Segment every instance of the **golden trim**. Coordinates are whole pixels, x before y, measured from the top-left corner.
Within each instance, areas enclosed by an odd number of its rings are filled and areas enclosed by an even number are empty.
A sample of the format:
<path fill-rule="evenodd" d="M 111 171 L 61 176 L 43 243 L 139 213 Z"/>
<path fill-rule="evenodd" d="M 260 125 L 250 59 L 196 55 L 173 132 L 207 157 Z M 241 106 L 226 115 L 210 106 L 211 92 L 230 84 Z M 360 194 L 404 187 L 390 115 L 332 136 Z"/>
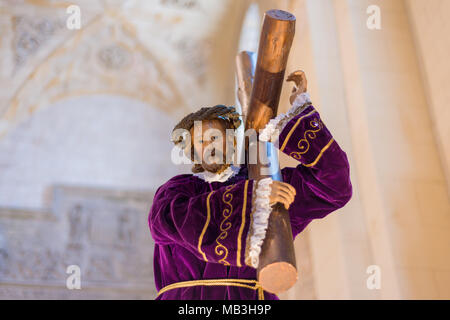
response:
<path fill-rule="evenodd" d="M 204 286 L 233 286 L 242 287 L 254 290 L 258 290 L 258 300 L 264 300 L 264 291 L 261 285 L 257 280 L 243 279 L 209 279 L 205 280 L 195 280 L 185 281 L 173 283 L 162 288 L 158 293 L 157 298 L 161 294 L 168 291 L 173 289 L 180 288 L 190 287 L 203 285 Z"/>
<path fill-rule="evenodd" d="M 280 147 L 280 151 L 283 151 L 286 146 L 286 145 L 292 134 L 303 118 L 304 118 L 318 111 L 314 110 L 299 118 L 295 124 L 289 132 L 285 139 L 281 148 Z"/>
<path fill-rule="evenodd" d="M 232 223 L 226 220 L 230 217 L 233 212 L 233 206 L 230 202 L 233 200 L 233 196 L 230 192 L 237 185 L 233 184 L 225 188 L 225 191 L 222 197 L 222 201 L 229 207 L 222 210 L 222 214 L 223 218 L 224 218 L 220 224 L 220 231 L 222 231 L 216 239 L 217 246 L 214 249 L 215 252 L 219 257 L 223 255 L 223 258 L 217 262 L 222 263 L 227 266 L 231 264 L 225 260 L 228 256 L 228 248 L 222 244 L 219 240 L 225 240 L 228 236 L 228 229 L 231 229 Z"/>
<path fill-rule="evenodd" d="M 245 221 L 247 202 L 247 193 L 249 180 L 246 180 L 244 188 L 244 196 L 242 212 L 242 220 L 238 235 L 237 258 L 237 266 L 240 267 L 242 266 L 240 261 L 241 253 L 241 248 L 242 244 L 241 243 L 241 239 L 243 231 L 245 225 Z"/>
<path fill-rule="evenodd" d="M 228 255 L 228 251 L 227 247 L 222 244 L 219 240 L 223 240 L 227 238 L 228 234 L 227 230 L 228 231 L 232 225 L 230 221 L 225 221 L 230 217 L 233 212 L 233 207 L 231 203 L 233 199 L 233 194 L 229 193 L 232 189 L 236 187 L 236 185 L 231 185 L 227 187 L 222 197 L 222 201 L 229 207 L 223 210 L 222 215 L 224 218 L 220 225 L 220 229 L 221 233 L 216 239 L 217 246 L 215 248 L 215 252 L 219 257 L 223 255 L 223 258 L 218 261 L 218 262 L 223 264 L 229 266 L 230 264 L 226 259 Z"/>
<path fill-rule="evenodd" d="M 209 224 L 211 217 L 210 203 L 210 199 L 211 195 L 216 191 L 211 191 L 207 197 L 206 204 L 207 202 L 207 219 L 204 226 L 199 238 L 198 246 L 198 250 L 202 255 L 205 261 L 208 262 L 207 258 L 205 254 L 201 249 L 201 246 L 203 238 Z"/>
<path fill-rule="evenodd" d="M 322 129 L 323 129 L 323 125 L 321 121 L 319 119 L 315 118 L 310 122 L 311 127 L 315 125 L 313 125 L 314 121 L 317 124 L 318 128 L 317 130 L 310 129 L 305 131 L 303 135 L 303 139 L 300 139 L 297 144 L 297 148 L 303 151 L 294 151 L 289 154 L 290 156 L 299 161 L 301 161 L 302 156 L 300 155 L 304 154 L 309 151 L 310 145 L 310 141 L 309 143 L 308 138 L 312 140 L 316 138 L 317 137 L 316 133 Z M 302 145 L 302 143 L 306 143 L 306 145 Z"/>
<path fill-rule="evenodd" d="M 334 138 L 332 138 L 323 149 L 322 149 L 317 157 L 312 163 L 308 164 L 304 164 L 305 167 L 310 167 L 315 165 L 319 160 L 322 156 L 324 152 L 328 149 L 334 140 Z"/>

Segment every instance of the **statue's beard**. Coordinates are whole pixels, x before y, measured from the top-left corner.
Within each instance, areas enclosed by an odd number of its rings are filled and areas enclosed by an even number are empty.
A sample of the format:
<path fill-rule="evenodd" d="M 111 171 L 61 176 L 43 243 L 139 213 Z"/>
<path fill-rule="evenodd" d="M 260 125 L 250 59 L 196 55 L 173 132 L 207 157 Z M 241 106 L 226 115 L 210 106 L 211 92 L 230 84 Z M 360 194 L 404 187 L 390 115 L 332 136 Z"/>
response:
<path fill-rule="evenodd" d="M 203 166 L 203 168 L 207 171 L 214 173 L 219 174 L 226 170 L 230 165 L 231 164 L 215 164 L 207 167 Z"/>
<path fill-rule="evenodd" d="M 201 159 L 198 155 L 197 151 L 193 148 L 193 156 L 196 161 L 201 160 L 201 166 L 203 170 L 213 173 L 219 174 L 231 166 L 234 155 L 234 151 L 228 162 L 227 160 L 227 155 L 220 151 L 215 151 L 210 154 L 206 153 L 204 155 Z"/>
<path fill-rule="evenodd" d="M 218 174 L 224 171 L 224 170 L 230 166 L 230 164 L 227 164 L 225 155 L 221 153 L 213 155 L 211 155 L 207 156 L 202 163 L 202 165 L 203 169 L 213 173 L 217 173 Z"/>

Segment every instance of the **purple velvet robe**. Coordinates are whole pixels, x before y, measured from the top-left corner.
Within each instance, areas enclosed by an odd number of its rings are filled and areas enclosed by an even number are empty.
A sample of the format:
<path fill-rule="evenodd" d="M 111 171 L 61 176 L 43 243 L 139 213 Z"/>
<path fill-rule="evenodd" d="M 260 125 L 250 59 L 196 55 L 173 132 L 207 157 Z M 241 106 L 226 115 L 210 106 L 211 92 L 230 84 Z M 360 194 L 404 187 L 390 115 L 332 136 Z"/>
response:
<path fill-rule="evenodd" d="M 191 174 L 178 175 L 168 181 L 157 190 L 149 215 L 149 224 L 152 237 L 155 242 L 154 259 L 154 273 L 157 290 L 176 282 L 205 279 L 256 279 L 256 269 L 244 264 L 247 235 L 251 221 L 251 210 L 254 182 L 248 179 L 246 167 L 242 167 L 239 173 L 225 182 L 215 182 L 209 183 Z M 291 184 L 296 190 L 296 197 L 289 209 L 290 220 L 294 239 L 314 219 L 322 218 L 335 210 L 344 206 L 352 197 L 352 187 L 349 174 L 349 163 L 346 155 L 321 120 L 317 112 L 311 104 L 286 124 L 279 137 L 279 146 L 281 151 L 298 160 L 300 164 L 295 168 L 282 168 L 283 181 Z M 232 286 L 195 286 L 191 287 L 173 289 L 161 294 L 157 299 L 172 299 L 258 300 L 258 292 L 252 289 Z M 264 299 L 275 300 L 279 298 L 275 295 L 264 291 Z"/>

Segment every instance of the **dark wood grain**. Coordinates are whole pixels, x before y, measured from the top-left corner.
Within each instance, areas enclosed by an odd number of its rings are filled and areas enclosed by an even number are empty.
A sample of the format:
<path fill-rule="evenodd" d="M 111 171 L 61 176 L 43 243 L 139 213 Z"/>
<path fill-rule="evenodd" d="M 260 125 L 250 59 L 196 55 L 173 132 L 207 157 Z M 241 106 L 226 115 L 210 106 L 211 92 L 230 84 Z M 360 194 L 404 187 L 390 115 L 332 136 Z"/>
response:
<path fill-rule="evenodd" d="M 270 10 L 265 13 L 261 35 L 251 95 L 246 116 L 246 129 L 254 128 L 258 131 L 264 127 L 277 113 L 288 57 L 295 31 L 295 17 L 290 13 L 279 10 Z M 258 278 L 265 290 L 274 293 L 280 293 L 292 287 L 297 279 L 297 274 L 292 234 L 288 211 L 278 202 L 273 208 L 269 221 L 268 227 L 260 256 L 260 260 L 258 268 Z M 261 174 L 262 163 L 248 164 L 250 179 L 260 179 L 267 176 Z"/>

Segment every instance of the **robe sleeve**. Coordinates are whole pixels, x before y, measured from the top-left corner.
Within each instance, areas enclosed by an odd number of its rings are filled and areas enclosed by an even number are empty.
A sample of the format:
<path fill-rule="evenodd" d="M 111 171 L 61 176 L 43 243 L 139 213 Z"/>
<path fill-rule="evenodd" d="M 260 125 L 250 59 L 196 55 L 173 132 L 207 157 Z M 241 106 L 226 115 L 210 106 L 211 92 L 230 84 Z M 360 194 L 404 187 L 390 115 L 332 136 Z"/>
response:
<path fill-rule="evenodd" d="M 159 188 L 155 195 L 149 215 L 149 227 L 155 243 L 162 245 L 168 245 L 177 244 L 187 249 L 199 259 L 203 261 L 235 266 L 243 266 L 245 262 L 246 237 L 249 230 L 252 198 L 253 180 L 244 180 L 231 185 L 222 187 L 213 191 L 199 194 L 195 194 L 195 186 L 192 182 L 192 177 L 179 178 L 175 177 Z"/>
<path fill-rule="evenodd" d="M 314 219 L 322 218 L 345 205 L 352 198 L 352 185 L 350 179 L 350 170 L 347 155 L 340 147 L 321 119 L 320 115 L 312 105 L 307 94 L 302 94 L 294 101 L 293 106 L 288 113 L 280 116 L 271 121 L 261 134 L 262 140 L 269 138 L 284 153 L 300 162 L 298 166 L 294 168 L 287 167 L 282 169 L 282 180 L 292 185 L 297 191 L 295 199 L 289 209 L 290 219 L 294 238 L 299 233 Z"/>

